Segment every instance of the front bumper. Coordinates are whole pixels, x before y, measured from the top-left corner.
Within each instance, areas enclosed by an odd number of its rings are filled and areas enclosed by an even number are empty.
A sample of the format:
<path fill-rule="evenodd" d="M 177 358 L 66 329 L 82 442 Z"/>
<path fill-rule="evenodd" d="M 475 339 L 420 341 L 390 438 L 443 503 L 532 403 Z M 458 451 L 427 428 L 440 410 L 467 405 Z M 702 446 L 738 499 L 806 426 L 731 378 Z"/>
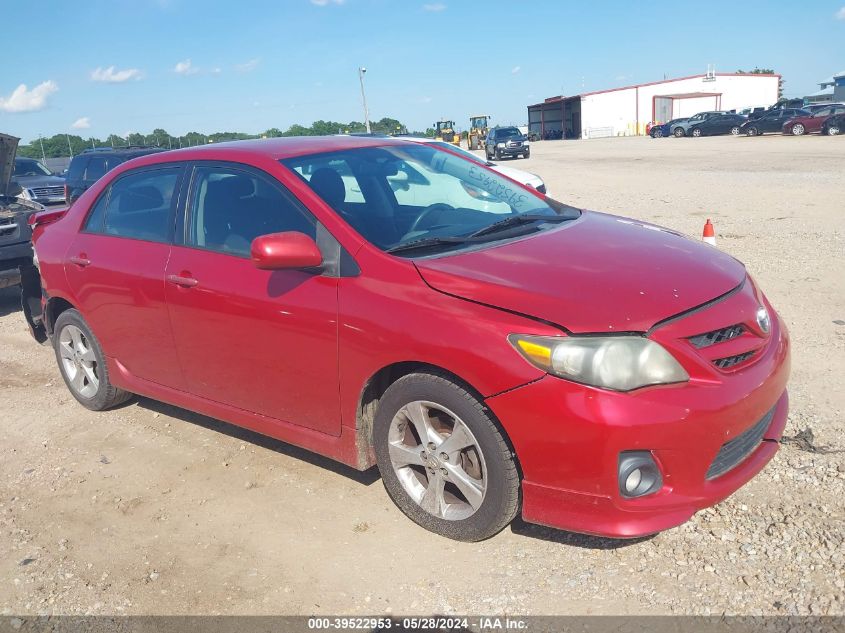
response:
<path fill-rule="evenodd" d="M 526 521 L 582 533 L 621 538 L 644 536 L 684 523 L 697 511 L 723 500 L 754 477 L 774 456 L 787 419 L 788 403 L 786 387 L 789 371 L 789 350 L 787 334 L 780 320 L 776 318 L 771 340 L 759 361 L 723 381 L 700 380 L 678 385 L 645 388 L 624 394 L 581 385 L 550 376 L 488 399 L 487 404 L 503 424 L 513 444 L 523 472 L 523 517 Z M 621 496 L 617 476 L 619 453 L 631 450 L 649 450 L 663 473 L 663 487 L 656 493 L 633 499 Z M 706 473 L 724 444 L 751 428 L 773 409 L 773 415 L 760 444 L 724 475 L 707 480 Z"/>
<path fill-rule="evenodd" d="M 531 152 L 530 151 L 530 145 L 526 144 L 518 147 L 495 147 L 495 149 L 500 155 L 505 156 L 515 156 Z"/>

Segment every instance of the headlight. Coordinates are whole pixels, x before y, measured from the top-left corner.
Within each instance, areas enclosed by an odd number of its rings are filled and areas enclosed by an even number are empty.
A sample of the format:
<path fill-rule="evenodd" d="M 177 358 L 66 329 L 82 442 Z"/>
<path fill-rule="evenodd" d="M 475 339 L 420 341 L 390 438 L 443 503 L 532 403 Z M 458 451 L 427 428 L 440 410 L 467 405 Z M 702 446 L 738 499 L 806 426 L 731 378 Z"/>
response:
<path fill-rule="evenodd" d="M 33 193 L 31 189 L 22 189 L 20 196 L 22 198 L 26 200 L 33 200 L 34 198 Z"/>
<path fill-rule="evenodd" d="M 497 142 L 497 147 L 505 147 L 505 143 L 503 142 L 499 142 L 498 144 Z"/>
<path fill-rule="evenodd" d="M 509 336 L 510 343 L 530 362 L 548 373 L 581 383 L 619 391 L 628 391 L 648 385 L 676 383 L 689 380 L 689 376 L 671 354 L 660 345 L 649 339 L 637 336 L 596 336 L 548 337 L 517 335 Z"/>

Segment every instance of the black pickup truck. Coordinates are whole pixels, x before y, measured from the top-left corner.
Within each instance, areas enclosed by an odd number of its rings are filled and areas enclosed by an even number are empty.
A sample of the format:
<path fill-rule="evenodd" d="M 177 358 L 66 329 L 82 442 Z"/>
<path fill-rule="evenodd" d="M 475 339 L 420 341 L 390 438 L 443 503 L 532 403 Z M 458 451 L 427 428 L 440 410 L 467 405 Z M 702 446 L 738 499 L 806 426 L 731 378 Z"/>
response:
<path fill-rule="evenodd" d="M 30 241 L 31 233 L 28 223 L 29 217 L 35 213 L 44 210 L 43 206 L 37 203 L 17 198 L 21 186 L 12 183 L 11 178 L 13 172 L 15 156 L 19 139 L 5 134 L 0 134 L 0 288 L 20 284 L 20 267 L 32 263 L 33 252 Z"/>

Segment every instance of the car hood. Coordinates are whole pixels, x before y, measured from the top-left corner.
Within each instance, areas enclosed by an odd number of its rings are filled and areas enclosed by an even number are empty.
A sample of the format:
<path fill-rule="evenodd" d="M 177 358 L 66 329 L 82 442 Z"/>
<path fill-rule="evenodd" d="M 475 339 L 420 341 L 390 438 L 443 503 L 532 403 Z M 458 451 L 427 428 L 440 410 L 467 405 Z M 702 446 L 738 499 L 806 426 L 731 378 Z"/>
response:
<path fill-rule="evenodd" d="M 26 188 L 61 186 L 65 184 L 65 179 L 59 176 L 51 175 L 40 175 L 36 176 L 18 176 L 13 178 L 21 187 Z"/>
<path fill-rule="evenodd" d="M 523 184 L 536 188 L 543 184 L 543 180 L 538 176 L 522 170 L 511 167 L 504 166 L 497 164 L 495 166 L 491 166 L 491 169 Z"/>
<path fill-rule="evenodd" d="M 740 262 L 719 250 L 666 229 L 635 220 L 585 210 L 579 218 L 529 237 L 469 252 L 415 261 L 422 278 L 433 289 L 468 300 L 527 315 L 553 323 L 572 332 L 644 332 L 659 322 L 719 297 L 741 284 L 747 273 Z"/>
<path fill-rule="evenodd" d="M 10 135 L 0 134 L 0 196 L 8 196 L 9 189 L 14 166 L 14 161 L 19 139 Z"/>

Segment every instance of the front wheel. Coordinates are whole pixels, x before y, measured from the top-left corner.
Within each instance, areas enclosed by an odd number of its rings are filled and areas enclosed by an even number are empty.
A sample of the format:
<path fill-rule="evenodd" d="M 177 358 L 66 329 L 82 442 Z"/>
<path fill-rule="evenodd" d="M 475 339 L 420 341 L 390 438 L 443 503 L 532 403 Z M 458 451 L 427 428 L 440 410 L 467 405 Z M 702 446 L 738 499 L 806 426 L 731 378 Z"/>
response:
<path fill-rule="evenodd" d="M 113 386 L 110 382 L 105 358 L 99 343 L 88 325 L 79 312 L 74 309 L 68 309 L 60 314 L 54 326 L 53 343 L 55 354 L 63 379 L 74 398 L 87 408 L 96 411 L 106 410 L 129 399 L 131 394 Z"/>
<path fill-rule="evenodd" d="M 739 126 L 735 126 L 731 128 L 730 133 L 730 134 L 734 136 L 738 136 L 740 133 L 740 128 Z"/>
<path fill-rule="evenodd" d="M 378 467 L 388 494 L 401 511 L 419 525 L 438 534 L 460 541 L 479 541 L 493 536 L 511 522 L 519 509 L 519 476 L 513 455 L 502 434 L 481 402 L 463 387 L 439 373 L 415 373 L 403 377 L 390 386 L 379 403 L 374 422 L 373 437 Z"/>
<path fill-rule="evenodd" d="M 651 131 L 652 138 L 662 138 L 663 134 L 662 129 L 658 128 L 659 129 L 653 130 Z"/>
<path fill-rule="evenodd" d="M 833 125 L 828 126 L 826 132 L 827 135 L 838 135 L 842 133 L 840 126 L 836 124 L 831 124 Z"/>
<path fill-rule="evenodd" d="M 530 156 L 530 151 L 528 151 L 523 154 L 523 158 L 528 159 Z"/>
<path fill-rule="evenodd" d="M 502 155 L 499 149 L 495 149 L 494 152 L 494 156 L 496 160 L 500 160 L 502 159 Z"/>
<path fill-rule="evenodd" d="M 757 128 L 752 126 L 752 127 L 747 128 L 746 133 L 747 136 L 757 136 L 759 133 Z"/>
<path fill-rule="evenodd" d="M 791 134 L 798 136 L 805 134 L 805 128 L 802 124 L 798 123 L 792 126 Z"/>

